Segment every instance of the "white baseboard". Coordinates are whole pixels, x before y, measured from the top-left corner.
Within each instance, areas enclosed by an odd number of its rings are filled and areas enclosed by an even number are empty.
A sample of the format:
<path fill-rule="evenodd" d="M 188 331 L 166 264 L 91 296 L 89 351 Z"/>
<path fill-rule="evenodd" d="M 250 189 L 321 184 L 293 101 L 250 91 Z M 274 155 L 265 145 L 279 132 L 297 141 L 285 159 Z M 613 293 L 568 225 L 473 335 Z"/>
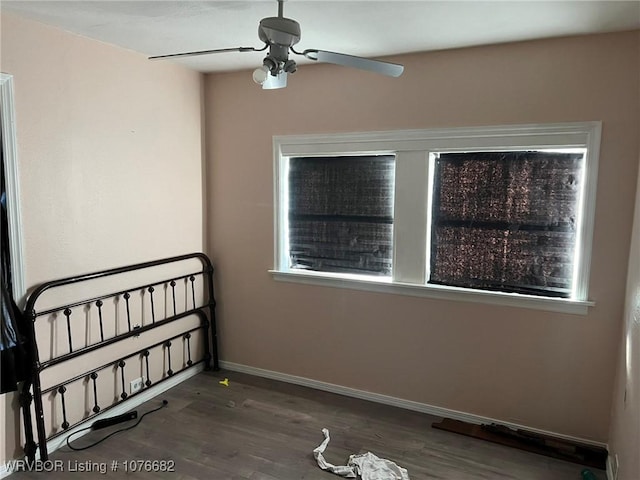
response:
<path fill-rule="evenodd" d="M 578 442 L 595 447 L 607 448 L 607 444 L 592 440 L 549 431 L 464 412 L 390 396 L 361 390 L 311 379 L 225 361 L 220 361 L 220 367 L 224 369 L 271 379 L 356 398 L 406 409 L 436 416 L 449 418 L 475 424 L 486 424 L 497 423 L 515 429 L 524 429 L 528 431 L 561 439 Z"/>
<path fill-rule="evenodd" d="M 160 395 L 164 392 L 203 371 L 204 366 L 200 364 L 176 374 L 164 381 L 130 398 L 129 400 L 91 418 L 91 423 L 103 418 L 107 418 L 126 413 L 146 402 Z M 47 451 L 50 454 L 65 444 L 67 438 L 82 429 L 89 425 L 87 421 L 75 427 L 64 434 L 47 442 Z M 11 461 L 0 466 L 0 479 L 7 477 L 13 472 L 10 467 Z M 73 436 L 75 440 L 92 431 L 86 430 Z M 36 458 L 39 459 L 39 450 L 36 454 Z"/>
<path fill-rule="evenodd" d="M 606 471 L 607 479 L 610 480 L 617 480 L 617 473 L 614 468 L 614 462 L 613 458 L 610 454 L 607 458 L 606 465 Z"/>

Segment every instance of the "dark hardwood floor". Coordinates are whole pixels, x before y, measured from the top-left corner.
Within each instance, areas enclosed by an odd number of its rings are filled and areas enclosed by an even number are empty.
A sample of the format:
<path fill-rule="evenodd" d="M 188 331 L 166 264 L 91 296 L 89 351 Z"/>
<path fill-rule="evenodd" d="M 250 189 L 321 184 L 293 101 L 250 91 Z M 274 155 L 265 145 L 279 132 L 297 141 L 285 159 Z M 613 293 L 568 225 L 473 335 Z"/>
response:
<path fill-rule="evenodd" d="M 13 474 L 13 479 L 52 479 L 121 477 L 148 478 L 262 480 L 331 480 L 339 477 L 318 469 L 311 451 L 323 441 L 322 428 L 329 428 L 331 441 L 325 453 L 326 461 L 343 466 L 351 454 L 370 451 L 382 458 L 387 458 L 408 469 L 411 479 L 452 479 L 581 480 L 582 466 L 430 428 L 436 417 L 311 389 L 232 372 L 201 373 L 136 409 L 140 415 L 160 405 L 163 398 L 169 401 L 166 407 L 147 416 L 136 428 L 116 435 L 88 450 L 75 452 L 63 447 L 51 455 L 51 460 L 60 461 L 64 471 L 46 473 L 18 472 Z M 174 462 L 175 472 L 126 472 L 123 464 L 137 460 Z M 99 439 L 116 429 L 128 426 L 130 422 L 106 429 L 92 432 L 73 443 L 78 448 Z M 89 472 L 71 471 L 86 468 L 88 462 L 107 466 L 106 475 L 98 471 Z M 229 377 L 230 384 L 227 388 L 218 383 L 222 377 Z M 607 478 L 604 471 L 595 470 L 598 480 Z M 112 471 L 113 461 L 118 461 L 118 471 Z"/>

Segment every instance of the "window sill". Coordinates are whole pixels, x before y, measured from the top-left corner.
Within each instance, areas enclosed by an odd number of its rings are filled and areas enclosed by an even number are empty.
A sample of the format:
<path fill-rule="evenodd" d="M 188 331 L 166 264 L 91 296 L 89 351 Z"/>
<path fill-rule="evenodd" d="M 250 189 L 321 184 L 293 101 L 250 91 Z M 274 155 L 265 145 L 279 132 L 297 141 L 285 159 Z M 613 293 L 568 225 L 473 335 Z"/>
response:
<path fill-rule="evenodd" d="M 390 279 L 354 275 L 350 276 L 312 272 L 300 272 L 269 270 L 274 279 L 280 281 L 322 286 L 336 288 L 343 288 L 382 293 L 386 293 L 454 301 L 470 302 L 533 309 L 578 315 L 587 315 L 589 307 L 595 306 L 595 302 L 533 296 L 529 295 L 484 291 L 436 285 L 420 285 L 394 282 Z"/>

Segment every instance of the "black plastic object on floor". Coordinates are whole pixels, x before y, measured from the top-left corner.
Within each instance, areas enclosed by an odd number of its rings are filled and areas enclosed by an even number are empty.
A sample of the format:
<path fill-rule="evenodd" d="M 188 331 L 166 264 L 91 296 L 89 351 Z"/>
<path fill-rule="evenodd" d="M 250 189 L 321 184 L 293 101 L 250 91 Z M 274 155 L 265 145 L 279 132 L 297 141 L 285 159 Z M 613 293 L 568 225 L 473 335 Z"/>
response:
<path fill-rule="evenodd" d="M 603 448 L 557 438 L 520 429 L 512 429 L 505 426 L 495 424 L 487 425 L 479 425 L 446 418 L 439 423 L 434 422 L 431 427 L 476 438 L 567 461 L 599 469 L 606 470 L 607 451 Z M 583 480 L 593 480 L 597 477 L 585 477 L 583 472 Z"/>
<path fill-rule="evenodd" d="M 137 411 L 133 411 L 124 414 L 112 417 L 96 420 L 92 425 L 92 430 L 96 430 L 104 428 L 121 423 L 131 420 L 136 419 L 138 416 Z"/>

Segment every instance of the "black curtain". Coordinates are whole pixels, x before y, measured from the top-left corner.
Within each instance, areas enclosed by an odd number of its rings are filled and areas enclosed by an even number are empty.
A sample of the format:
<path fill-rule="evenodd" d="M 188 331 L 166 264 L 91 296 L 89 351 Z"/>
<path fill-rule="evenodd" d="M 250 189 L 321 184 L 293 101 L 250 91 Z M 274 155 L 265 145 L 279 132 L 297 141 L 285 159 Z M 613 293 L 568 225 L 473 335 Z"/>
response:
<path fill-rule="evenodd" d="M 355 273 L 373 275 L 391 275 L 392 263 L 393 205 L 395 156 L 358 156 L 360 157 L 294 158 L 289 159 L 289 210 L 288 214 L 289 226 L 290 264 L 291 268 L 330 272 Z"/>
<path fill-rule="evenodd" d="M 434 199 L 432 216 L 431 283 L 547 296 L 568 297 L 571 293 L 577 218 L 583 160 L 582 153 L 528 152 L 492 152 L 488 153 L 442 153 L 436 161 Z"/>
<path fill-rule="evenodd" d="M 28 370 L 28 358 L 24 333 L 24 319 L 22 313 L 14 301 L 11 268 L 11 261 L 9 239 L 9 229 L 7 211 L 7 202 L 3 153 L 1 145 L 2 141 L 0 136 L 0 147 L 1 189 L 0 197 L 1 209 L 1 250 L 0 269 L 1 301 L 0 342 L 0 393 L 4 393 L 17 390 L 17 383 L 26 379 Z"/>

